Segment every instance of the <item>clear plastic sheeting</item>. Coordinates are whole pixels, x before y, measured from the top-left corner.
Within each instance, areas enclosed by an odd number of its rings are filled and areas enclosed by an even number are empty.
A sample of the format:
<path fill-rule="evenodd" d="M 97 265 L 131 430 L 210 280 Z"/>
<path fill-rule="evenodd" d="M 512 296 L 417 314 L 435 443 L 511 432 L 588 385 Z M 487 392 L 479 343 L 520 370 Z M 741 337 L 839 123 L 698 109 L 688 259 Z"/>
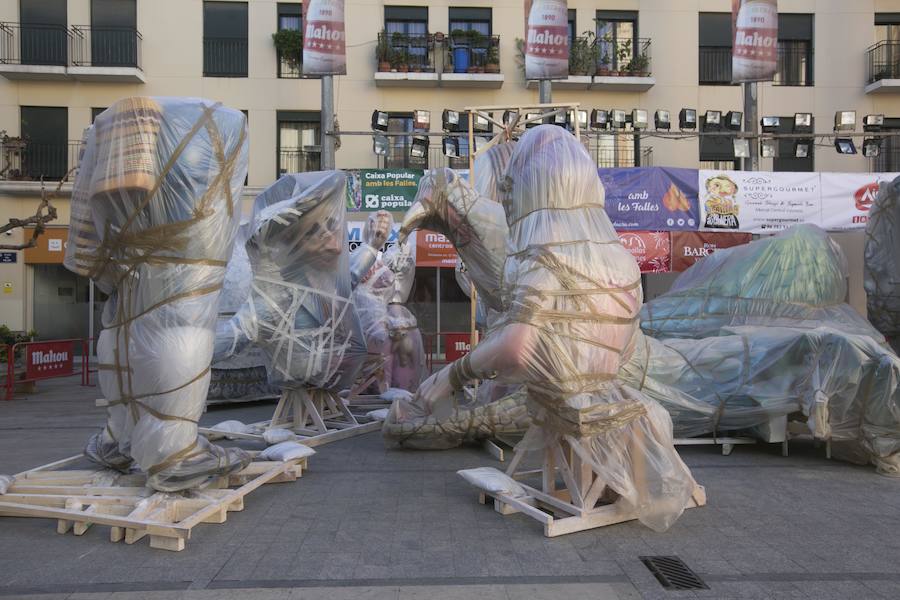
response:
<path fill-rule="evenodd" d="M 525 488 L 511 477 L 497 469 L 489 467 L 458 470 L 457 474 L 470 484 L 489 493 L 508 495 L 515 497 L 523 497 L 527 495 Z"/>
<path fill-rule="evenodd" d="M 866 231 L 864 287 L 867 295 L 867 310 L 869 320 L 890 342 L 896 352 L 900 352 L 900 178 L 896 178 L 892 183 L 881 183 L 877 198 L 870 208 Z"/>
<path fill-rule="evenodd" d="M 646 304 L 641 312 L 641 326 L 645 333 L 658 338 L 682 337 L 695 339 L 716 336 L 723 327 L 734 326 L 786 327 L 808 329 L 826 324 L 845 333 L 870 335 L 878 341 L 884 338 L 846 302 L 848 269 L 845 258 L 839 247 L 824 230 L 812 225 L 800 225 L 774 236 L 748 244 L 720 250 L 698 262 L 680 276 L 667 293 Z"/>
<path fill-rule="evenodd" d="M 240 195 L 247 168 L 247 119 L 239 112 L 202 99 L 131 97 L 119 101 L 98 116 L 87 137 L 86 147 L 73 190 L 70 238 L 64 261 L 69 270 L 91 277 L 109 297 L 102 316 L 103 329 L 97 343 L 100 387 L 109 404 L 106 428 L 90 439 L 84 452 L 97 463 L 125 471 L 135 463 L 148 474 L 148 486 L 164 492 L 194 487 L 247 465 L 251 457 L 240 449 L 216 447 L 199 435 L 197 422 L 205 408 L 220 291 L 238 224 Z"/>
<path fill-rule="evenodd" d="M 391 342 L 391 352 L 390 383 L 391 387 L 413 392 L 417 390 L 420 383 L 426 376 L 426 360 L 423 340 L 415 316 L 404 305 L 410 293 L 415 273 L 415 260 L 412 256 L 408 243 L 399 243 L 390 247 L 384 254 L 383 260 L 394 273 L 394 288 L 387 307 L 387 327 Z"/>
<path fill-rule="evenodd" d="M 333 390 L 346 389 L 354 379 L 365 356 L 365 347 L 358 317 L 351 301 L 349 255 L 345 240 L 345 175 L 338 171 L 284 175 L 256 199 L 250 235 L 246 247 L 253 271 L 253 280 L 249 300 L 228 323 L 218 328 L 216 336 L 216 361 L 240 352 L 251 342 L 263 349 L 270 383 L 281 388 L 312 387 Z"/>

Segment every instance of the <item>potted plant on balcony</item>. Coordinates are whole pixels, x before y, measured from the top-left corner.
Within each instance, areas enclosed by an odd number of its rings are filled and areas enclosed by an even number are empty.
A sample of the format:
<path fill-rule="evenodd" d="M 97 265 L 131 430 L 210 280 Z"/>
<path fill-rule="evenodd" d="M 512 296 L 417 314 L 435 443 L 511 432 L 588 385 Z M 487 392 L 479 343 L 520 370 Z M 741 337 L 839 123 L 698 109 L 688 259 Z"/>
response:
<path fill-rule="evenodd" d="M 2 148 L 2 156 L 0 156 L 0 179 L 15 180 L 25 180 L 27 178 L 22 169 L 23 156 L 28 144 L 28 140 L 23 137 L 14 137 L 8 136 L 5 130 L 0 132 L 0 148 Z"/>
<path fill-rule="evenodd" d="M 649 56 L 645 53 L 640 53 L 633 58 L 631 62 L 632 71 L 642 77 L 646 77 L 649 76 Z"/>
<path fill-rule="evenodd" d="M 631 65 L 631 41 L 619 43 L 617 50 L 618 76 L 627 76 Z"/>
<path fill-rule="evenodd" d="M 488 73 L 496 74 L 500 72 L 499 59 L 499 52 L 498 43 L 494 40 L 492 40 L 487 52 L 485 68 L 485 72 Z"/>
<path fill-rule="evenodd" d="M 524 76 L 525 72 L 525 53 L 526 41 L 522 38 L 515 38 L 516 52 L 516 59 L 517 65 L 520 71 Z"/>
<path fill-rule="evenodd" d="M 272 34 L 273 41 L 276 49 L 282 60 L 293 70 L 299 69 L 302 60 L 303 40 L 302 34 L 299 30 L 289 29 L 282 29 Z"/>
<path fill-rule="evenodd" d="M 610 71 L 609 67 L 610 63 L 610 58 L 608 54 L 603 54 L 599 59 L 597 65 L 597 69 L 595 74 L 599 76 L 610 76 Z M 596 49 L 599 55 L 599 48 Z"/>
<path fill-rule="evenodd" d="M 392 57 L 392 70 L 396 70 L 397 72 L 406 73 L 409 71 L 409 54 L 406 48 L 399 49 L 394 49 Z"/>
<path fill-rule="evenodd" d="M 484 73 L 484 68 L 485 52 L 482 50 L 486 50 L 486 36 L 477 30 L 472 29 L 467 32 L 468 36 L 468 43 L 470 51 L 470 64 L 468 70 L 469 73 Z"/>
<path fill-rule="evenodd" d="M 381 35 L 379 35 L 376 47 L 376 58 L 378 62 L 378 70 L 381 72 L 386 72 L 391 70 L 392 56 L 392 49 L 389 41 L 384 31 L 382 31 Z"/>

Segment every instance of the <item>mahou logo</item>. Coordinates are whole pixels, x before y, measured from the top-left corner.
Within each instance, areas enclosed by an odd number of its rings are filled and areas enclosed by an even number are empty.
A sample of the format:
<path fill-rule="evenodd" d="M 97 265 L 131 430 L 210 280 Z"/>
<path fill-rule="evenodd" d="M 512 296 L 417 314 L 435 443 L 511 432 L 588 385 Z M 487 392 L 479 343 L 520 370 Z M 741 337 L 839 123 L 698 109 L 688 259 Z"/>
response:
<path fill-rule="evenodd" d="M 855 205 L 858 210 L 863 211 L 869 211 L 879 192 L 879 184 L 877 181 L 865 185 L 857 190 L 854 194 Z"/>

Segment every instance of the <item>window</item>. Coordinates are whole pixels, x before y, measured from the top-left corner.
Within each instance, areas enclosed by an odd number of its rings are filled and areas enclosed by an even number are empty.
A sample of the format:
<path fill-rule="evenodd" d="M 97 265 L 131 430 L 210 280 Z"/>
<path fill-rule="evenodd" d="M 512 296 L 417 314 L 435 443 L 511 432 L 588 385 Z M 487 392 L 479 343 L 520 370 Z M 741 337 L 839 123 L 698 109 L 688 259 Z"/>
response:
<path fill-rule="evenodd" d="M 20 49 L 20 60 L 22 65 L 42 65 L 63 66 L 67 65 L 67 51 L 68 41 L 66 0 L 21 0 L 20 5 L 21 36 Z"/>
<path fill-rule="evenodd" d="M 248 77 L 248 5 L 244 2 L 218 2 L 206 1 L 203 3 L 204 33 L 203 75 L 209 77 Z"/>
<path fill-rule="evenodd" d="M 384 168 L 410 168 L 423 169 L 428 167 L 428 157 L 415 158 L 410 155 L 412 136 L 388 136 L 389 146 L 387 154 L 384 158 Z M 413 115 L 409 113 L 389 113 L 388 128 L 389 133 L 413 132 Z"/>
<path fill-rule="evenodd" d="M 568 26 L 568 34 L 569 48 L 571 49 L 574 44 L 574 40 L 577 35 L 576 18 L 576 9 L 568 9 L 568 18 L 567 22 Z"/>
<path fill-rule="evenodd" d="M 638 136 L 616 135 L 602 133 L 597 136 L 591 136 L 589 144 L 589 152 L 599 167 L 604 168 L 633 167 L 641 165 L 640 140 Z M 631 131 L 631 125 L 627 123 L 625 131 Z"/>
<path fill-rule="evenodd" d="M 773 160 L 773 171 L 792 172 L 809 172 L 814 171 L 814 158 L 815 148 L 814 139 L 811 135 L 810 139 L 781 139 L 777 141 L 778 150 L 777 155 Z M 780 125 L 777 133 L 793 134 L 794 116 L 780 116 Z M 808 144 L 808 157 L 796 157 L 796 151 L 797 143 L 802 141 Z M 815 132 L 815 118 L 812 123 Z"/>
<path fill-rule="evenodd" d="M 91 29 L 89 33 L 90 61 L 91 66 L 138 67 L 138 36 L 136 24 L 136 0 L 91 0 Z M 73 48 L 78 47 L 83 38 L 84 33 L 76 28 L 73 32 Z M 81 55 L 89 44 L 84 44 L 85 48 L 79 53 L 79 61 L 88 57 Z"/>
<path fill-rule="evenodd" d="M 881 148 L 878 156 L 870 160 L 870 170 L 873 172 L 895 172 L 900 171 L 900 135 L 892 135 L 881 139 Z M 900 118 L 886 118 L 881 130 L 900 134 Z"/>
<path fill-rule="evenodd" d="M 599 41 L 601 57 L 609 57 L 610 70 L 625 70 L 634 56 L 638 43 L 638 16 L 636 12 L 622 11 L 597 11 L 596 21 L 597 25 L 596 34 Z"/>
<path fill-rule="evenodd" d="M 278 138 L 277 177 L 285 174 L 320 170 L 321 137 L 320 122 L 320 116 L 318 112 L 284 111 L 277 111 L 277 134 Z"/>
<path fill-rule="evenodd" d="M 24 174 L 31 179 L 38 180 L 42 177 L 49 180 L 59 180 L 66 174 L 69 162 L 67 134 L 68 128 L 67 107 L 33 107 L 23 106 L 20 108 L 21 136 L 28 141 L 22 157 L 22 169 Z"/>
<path fill-rule="evenodd" d="M 277 30 L 293 30 L 302 32 L 302 4 L 286 3 L 278 3 L 278 17 Z M 277 59 L 278 61 L 278 71 L 277 76 L 280 78 L 299 78 L 302 74 L 300 66 L 302 59 L 302 50 L 300 55 L 296 60 L 296 64 L 292 64 L 285 60 L 279 52 Z"/>
<path fill-rule="evenodd" d="M 773 84 L 785 86 L 813 86 L 813 15 L 805 14 L 779 14 L 778 23 L 779 30 L 777 68 L 774 79 Z"/>
<path fill-rule="evenodd" d="M 699 160 L 703 163 L 736 163 L 732 136 L 711 136 L 701 135 L 699 138 Z M 702 114 L 698 114 L 698 131 L 702 132 L 705 124 L 705 116 Z M 793 116 L 790 121 L 793 122 Z"/>
<path fill-rule="evenodd" d="M 470 36 L 468 44 L 469 54 L 469 65 L 483 66 L 486 62 L 488 43 L 492 34 L 492 17 L 490 8 L 465 8 L 449 7 L 449 28 L 452 33 L 465 32 Z M 457 43 L 453 35 L 450 42 Z"/>
<path fill-rule="evenodd" d="M 876 44 L 869 51 L 869 83 L 883 79 L 900 78 L 900 13 L 875 13 L 875 22 Z"/>
<path fill-rule="evenodd" d="M 732 18 L 730 13 L 699 13 L 699 85 L 732 85 Z"/>
<path fill-rule="evenodd" d="M 91 109 L 91 124 L 93 124 L 98 116 L 108 108 L 106 107 L 94 107 L 92 108 Z"/>
<path fill-rule="evenodd" d="M 428 66 L 428 46 L 427 42 L 428 26 L 428 7 L 421 7 L 385 6 L 385 32 L 390 40 L 393 53 L 406 53 L 410 65 Z"/>

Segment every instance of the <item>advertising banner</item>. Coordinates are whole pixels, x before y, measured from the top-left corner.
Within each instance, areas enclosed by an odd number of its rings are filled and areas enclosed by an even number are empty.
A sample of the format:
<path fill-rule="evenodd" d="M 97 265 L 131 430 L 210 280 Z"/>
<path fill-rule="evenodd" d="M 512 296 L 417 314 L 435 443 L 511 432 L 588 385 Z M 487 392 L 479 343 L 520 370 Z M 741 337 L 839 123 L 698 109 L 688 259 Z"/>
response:
<path fill-rule="evenodd" d="M 348 239 L 349 251 L 352 252 L 363 242 L 363 230 L 367 221 L 347 221 Z M 384 251 L 396 244 L 400 228 L 400 223 L 394 222 L 392 230 L 385 245 L 380 250 Z"/>
<path fill-rule="evenodd" d="M 525 12 L 527 16 L 525 54 L 525 78 L 532 80 L 563 79 L 568 78 L 569 49 L 567 0 L 524 0 Z"/>
<path fill-rule="evenodd" d="M 457 254 L 453 245 L 443 234 L 427 230 L 417 230 L 415 234 L 415 258 L 417 267 L 438 267 L 455 268 L 458 258 Z"/>
<path fill-rule="evenodd" d="M 605 189 L 606 210 L 616 230 L 651 230 L 656 231 L 697 230 L 700 222 L 696 170 L 676 168 L 639 167 L 620 169 L 600 169 L 599 174 Z"/>
<path fill-rule="evenodd" d="M 471 349 L 471 333 L 448 333 L 443 335 L 445 346 L 445 356 L 448 363 L 455 361 L 469 353 Z"/>
<path fill-rule="evenodd" d="M 880 184 L 892 181 L 900 174 L 896 173 L 821 173 L 822 219 L 822 227 L 830 231 L 836 230 L 865 229 L 870 208 L 877 196 Z"/>
<path fill-rule="evenodd" d="M 346 75 L 346 45 L 344 15 L 344 0 L 307 0 L 303 5 L 303 21 L 304 25 L 302 70 L 305 75 Z"/>
<path fill-rule="evenodd" d="M 25 345 L 26 355 L 26 379 L 38 379 L 69 375 L 74 374 L 73 365 L 74 354 L 73 349 L 74 342 L 48 342 Z"/>
<path fill-rule="evenodd" d="M 670 233 L 657 231 L 653 232 L 647 231 L 617 231 L 621 243 L 632 255 L 638 263 L 642 273 L 664 273 L 671 271 L 671 246 Z"/>
<path fill-rule="evenodd" d="M 778 15 L 777 0 L 732 0 L 733 43 L 732 48 L 732 82 L 773 81 L 777 67 Z"/>
<path fill-rule="evenodd" d="M 374 211 L 383 210 L 405 212 L 413 203 L 418 187 L 419 181 L 425 171 L 412 169 L 359 169 L 361 170 L 348 172 L 348 211 Z"/>
<path fill-rule="evenodd" d="M 671 241 L 672 247 L 672 260 L 671 271 L 680 272 L 685 270 L 698 261 L 718 250 L 730 247 L 742 245 L 752 241 L 752 234 L 746 233 L 704 232 L 673 232 Z"/>
<path fill-rule="evenodd" d="M 725 171 L 700 170 L 698 180 L 701 215 L 701 230 L 728 230 L 764 234 L 776 233 L 799 223 L 809 223 L 821 226 L 820 178 L 818 173 Z"/>

